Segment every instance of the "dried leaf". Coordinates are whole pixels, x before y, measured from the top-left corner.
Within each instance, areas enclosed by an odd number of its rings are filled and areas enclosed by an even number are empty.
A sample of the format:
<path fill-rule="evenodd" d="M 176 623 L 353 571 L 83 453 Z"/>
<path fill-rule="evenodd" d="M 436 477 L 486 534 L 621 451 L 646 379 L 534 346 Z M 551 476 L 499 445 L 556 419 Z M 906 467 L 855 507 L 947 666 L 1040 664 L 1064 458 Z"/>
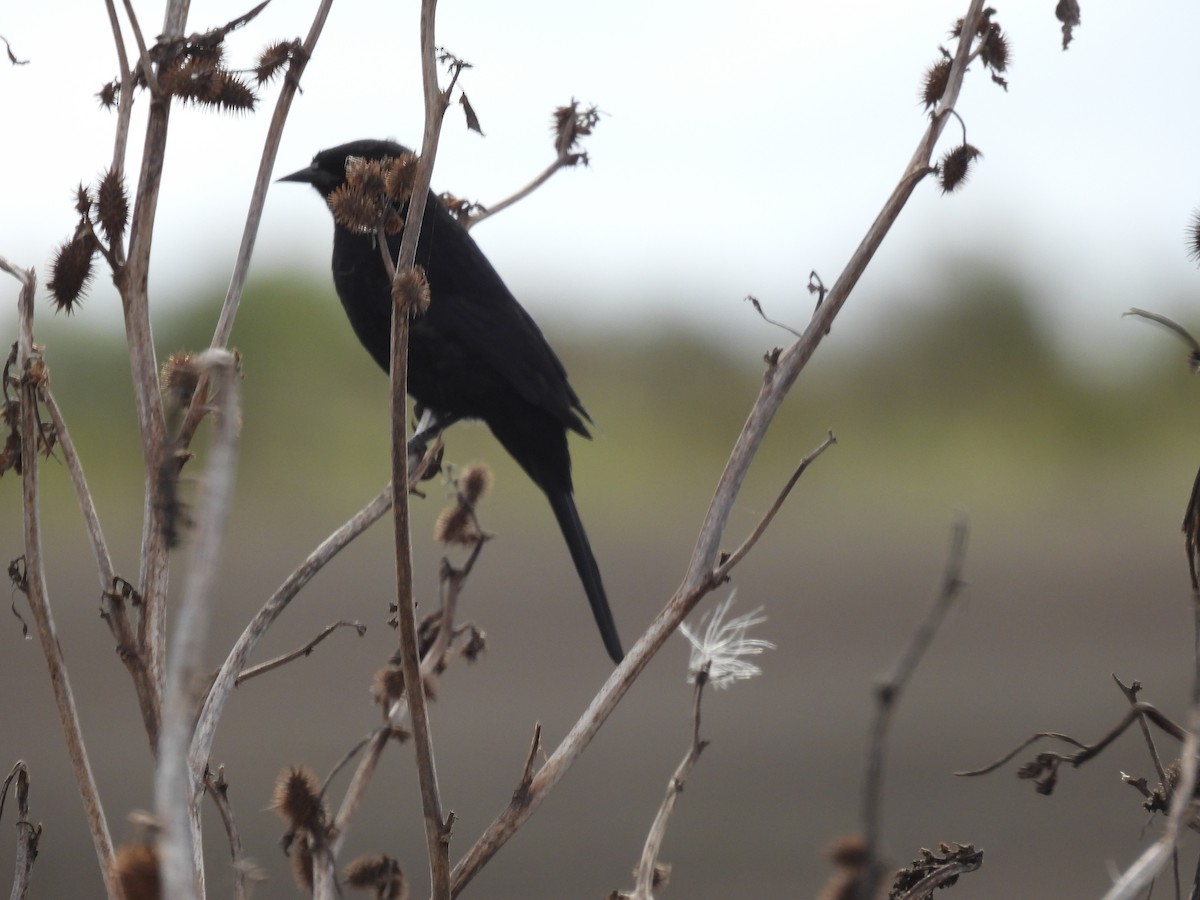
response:
<path fill-rule="evenodd" d="M 479 120 L 465 92 L 460 94 L 459 101 L 463 109 L 468 129 L 484 136 Z"/>

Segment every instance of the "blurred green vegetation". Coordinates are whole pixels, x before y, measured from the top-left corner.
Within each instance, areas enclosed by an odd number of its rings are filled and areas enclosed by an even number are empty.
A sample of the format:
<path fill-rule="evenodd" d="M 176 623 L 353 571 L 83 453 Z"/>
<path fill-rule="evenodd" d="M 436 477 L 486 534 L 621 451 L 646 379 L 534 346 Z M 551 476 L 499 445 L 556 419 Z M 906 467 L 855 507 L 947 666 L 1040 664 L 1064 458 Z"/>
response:
<path fill-rule="evenodd" d="M 842 348 L 836 330 L 802 377 L 769 435 L 747 489 L 754 503 L 770 497 L 796 462 L 832 428 L 840 441 L 804 484 L 847 515 L 900 515 L 919 499 L 943 511 L 959 502 L 984 502 L 1024 514 L 1044 507 L 1083 504 L 1100 494 L 1135 506 L 1149 487 L 1172 486 L 1185 496 L 1200 450 L 1194 414 L 1197 386 L 1187 377 L 1182 346 L 1164 332 L 1159 340 L 1130 341 L 1155 353 L 1123 381 L 1091 379 L 1067 363 L 1032 311 L 1036 300 L 1017 283 L 984 268 L 962 268 L 933 302 L 878 329 L 887 337 Z M 244 425 L 239 476 L 239 514 L 348 512 L 385 484 L 387 471 L 386 380 L 356 344 L 329 284 L 274 276 L 257 279 L 246 293 L 233 337 L 244 371 Z M 588 517 L 622 527 L 631 508 L 648 526 L 701 512 L 761 382 L 762 353 L 683 329 L 632 325 L 626 329 L 549 334 L 597 424 L 595 443 L 574 442 L 577 476 Z M 122 337 L 88 327 L 86 310 L 74 320 L 42 314 L 37 338 L 45 347 L 55 389 L 82 455 L 102 513 L 115 505 L 134 533 L 140 517 L 140 457 Z M 206 346 L 222 293 L 214 290 L 156 325 L 159 355 Z M 450 433 L 448 459 L 462 463 L 482 457 L 494 465 L 501 484 L 525 482 L 483 428 L 458 426 Z M 64 476 L 46 478 L 46 503 L 72 502 Z M 0 497 L 15 510 L 20 488 L 12 475 L 0 482 Z"/>

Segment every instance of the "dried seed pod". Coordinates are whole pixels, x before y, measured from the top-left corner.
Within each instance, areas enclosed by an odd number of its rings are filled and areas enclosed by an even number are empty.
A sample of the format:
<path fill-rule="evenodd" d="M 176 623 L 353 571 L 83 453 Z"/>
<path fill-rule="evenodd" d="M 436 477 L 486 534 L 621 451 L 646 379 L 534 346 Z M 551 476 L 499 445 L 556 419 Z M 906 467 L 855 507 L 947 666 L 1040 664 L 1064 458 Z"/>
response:
<path fill-rule="evenodd" d="M 392 283 L 392 296 L 397 308 L 406 312 L 411 316 L 424 314 L 428 310 L 430 303 L 430 289 L 423 268 L 415 266 L 399 275 Z"/>
<path fill-rule="evenodd" d="M 952 63 L 950 59 L 943 58 L 926 70 L 921 92 L 921 99 L 927 110 L 937 105 L 943 96 L 948 85 L 950 72 Z"/>
<path fill-rule="evenodd" d="M 947 152 L 944 156 L 938 168 L 939 178 L 943 193 L 949 193 L 955 190 L 966 180 L 970 167 L 974 160 L 982 155 L 980 151 L 972 145 L 965 143 Z"/>
<path fill-rule="evenodd" d="M 97 219 L 110 243 L 122 235 L 128 222 L 129 206 L 122 173 L 120 169 L 109 169 L 98 185 L 96 209 Z"/>
<path fill-rule="evenodd" d="M 94 274 L 93 262 L 98 243 L 90 228 L 79 228 L 75 235 L 58 249 L 51 264 L 51 276 L 47 284 L 52 296 L 52 300 L 57 310 L 70 314 L 74 311 L 83 298 Z"/>

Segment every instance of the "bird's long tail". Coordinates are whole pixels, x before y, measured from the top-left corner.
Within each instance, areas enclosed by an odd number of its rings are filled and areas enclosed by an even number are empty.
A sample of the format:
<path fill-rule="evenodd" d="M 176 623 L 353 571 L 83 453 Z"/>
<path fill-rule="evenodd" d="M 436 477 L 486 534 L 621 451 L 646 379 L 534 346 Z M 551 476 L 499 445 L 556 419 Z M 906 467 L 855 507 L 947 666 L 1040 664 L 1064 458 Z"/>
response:
<path fill-rule="evenodd" d="M 583 585 L 606 650 L 615 663 L 620 663 L 624 655 L 614 619 L 611 612 L 598 568 L 571 493 L 567 491 L 547 492 L 547 496 L 566 542 L 573 561 Z"/>

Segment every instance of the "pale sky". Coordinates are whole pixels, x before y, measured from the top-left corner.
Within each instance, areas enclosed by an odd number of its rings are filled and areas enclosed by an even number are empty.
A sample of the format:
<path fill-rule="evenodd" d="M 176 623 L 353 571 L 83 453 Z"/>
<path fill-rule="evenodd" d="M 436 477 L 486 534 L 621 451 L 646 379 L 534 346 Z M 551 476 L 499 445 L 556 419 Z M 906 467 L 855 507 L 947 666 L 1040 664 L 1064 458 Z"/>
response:
<path fill-rule="evenodd" d="M 433 186 L 489 203 L 504 197 L 550 161 L 549 113 L 573 96 L 607 114 L 587 145 L 592 168 L 561 173 L 536 195 L 475 229 L 473 234 L 535 316 L 563 329 L 647 318 L 748 336 L 766 345 L 781 339 L 740 301 L 753 292 L 773 315 L 802 325 L 812 302 L 803 287 L 812 268 L 831 284 L 905 165 L 924 126 L 918 86 L 966 0 L 705 3 L 649 0 L 581 4 L 442 1 L 437 41 L 475 66 L 461 78 L 488 136 L 468 134 L 455 107 L 448 120 Z M 932 180 L 920 188 L 839 320 L 844 341 L 871 334 L 889 309 L 901 314 L 938 290 L 936 262 L 946 254 L 981 255 L 1044 288 L 1047 314 L 1072 339 L 1075 353 L 1098 367 L 1145 349 L 1145 336 L 1118 318 L 1132 304 L 1187 317 L 1200 295 L 1200 270 L 1185 257 L 1183 231 L 1200 201 L 1200 125 L 1195 114 L 1200 4 L 1187 0 L 1143 4 L 1082 2 L 1083 25 L 1064 54 L 1053 0 L 993 4 L 1013 46 L 1007 95 L 976 65 L 957 107 L 984 158 L 961 193 L 943 198 Z M 0 209 L 0 254 L 48 279 L 47 261 L 74 224 L 72 188 L 102 173 L 111 156 L 114 115 L 99 108 L 94 94 L 117 68 L 101 0 L 19 3 L 0 4 L 0 31 L 28 66 L 0 65 L 5 190 Z M 305 165 L 316 150 L 367 135 L 417 143 L 421 121 L 416 0 L 397 3 L 336 3 L 292 111 L 276 168 L 280 176 Z M 152 303 L 165 307 L 227 282 L 276 86 L 271 86 L 255 115 L 229 115 L 182 107 L 174 113 L 153 261 Z M 253 271 L 290 267 L 327 273 L 331 223 L 316 195 L 296 185 L 277 185 L 270 194 Z M 278 0 L 229 40 L 230 59 L 247 67 L 268 41 L 306 34 L 316 2 Z M 195 0 L 188 30 L 221 25 L 253 3 Z M 116 321 L 118 305 L 103 277 L 78 317 L 98 327 Z M 149 36 L 161 29 L 161 3 L 135 3 Z M 136 125 L 127 169 L 136 172 L 141 137 Z"/>

